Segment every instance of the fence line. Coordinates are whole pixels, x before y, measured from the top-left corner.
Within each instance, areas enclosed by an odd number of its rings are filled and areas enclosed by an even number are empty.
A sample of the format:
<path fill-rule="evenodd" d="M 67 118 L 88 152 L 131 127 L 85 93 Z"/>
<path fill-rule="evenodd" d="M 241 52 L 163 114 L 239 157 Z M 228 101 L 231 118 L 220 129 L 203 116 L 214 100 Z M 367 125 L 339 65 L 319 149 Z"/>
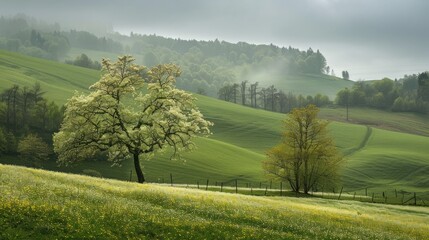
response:
<path fill-rule="evenodd" d="M 237 179 L 231 179 L 227 181 L 211 181 L 207 178 L 202 188 L 207 191 L 215 191 L 231 193 L 237 193 L 258 196 L 285 196 L 308 197 L 318 197 L 330 199 L 345 200 L 351 200 L 364 202 L 390 204 L 405 205 L 429 206 L 429 192 L 420 193 L 420 195 L 416 192 L 409 192 L 402 190 L 392 189 L 389 191 L 370 191 L 372 187 L 367 187 L 345 191 L 343 185 L 338 193 L 333 187 L 332 192 L 327 192 L 322 188 L 320 192 L 316 189 L 311 189 L 311 194 L 307 195 L 302 193 L 296 193 L 291 191 L 291 189 L 285 189 L 282 182 L 277 183 L 278 188 L 275 188 L 272 180 L 265 182 L 260 181 L 255 184 L 248 181 Z M 189 180 L 185 183 L 181 183 L 174 181 L 173 174 L 169 173 L 170 180 L 169 184 L 164 181 L 164 177 L 158 177 L 156 181 L 150 181 L 151 183 L 166 184 L 171 186 L 202 189 L 201 188 L 199 179 L 194 182 L 197 184 L 191 184 Z M 129 177 L 129 181 L 132 181 L 133 172 L 131 169 Z M 424 197 L 421 196 L 423 193 Z"/>

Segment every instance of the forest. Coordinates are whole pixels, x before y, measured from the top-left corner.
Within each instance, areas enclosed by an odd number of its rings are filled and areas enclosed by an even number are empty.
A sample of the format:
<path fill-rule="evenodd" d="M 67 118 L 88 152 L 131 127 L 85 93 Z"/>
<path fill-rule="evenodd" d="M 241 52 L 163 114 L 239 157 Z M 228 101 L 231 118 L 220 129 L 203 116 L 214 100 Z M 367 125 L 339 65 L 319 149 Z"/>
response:
<path fill-rule="evenodd" d="M 304 51 L 290 46 L 286 48 L 273 45 L 257 45 L 244 42 L 232 43 L 216 39 L 212 41 L 202 41 L 167 38 L 155 35 L 144 35 L 132 33 L 128 36 L 117 33 L 107 33 L 103 36 L 97 36 L 89 32 L 76 30 L 63 31 L 59 24 L 49 24 L 41 22 L 23 15 L 19 15 L 10 18 L 0 17 L 0 49 L 17 52 L 36 57 L 45 58 L 74 64 L 79 59 L 71 59 L 67 56 L 71 48 L 113 53 L 117 55 L 126 54 L 143 56 L 139 63 L 150 67 L 162 63 L 173 63 L 181 66 L 183 74 L 177 84 L 179 88 L 195 92 L 203 89 L 205 94 L 215 97 L 220 88 L 228 84 L 249 79 L 254 71 L 275 69 L 283 74 L 300 74 L 304 73 L 315 74 L 331 73 L 331 69 L 327 65 L 326 59 L 319 50 L 308 49 Z M 83 67 L 96 68 L 95 65 L 88 64 Z M 88 59 L 94 62 L 101 62 L 101 59 Z"/>
<path fill-rule="evenodd" d="M 53 102 L 44 98 L 44 92 L 37 82 L 32 88 L 15 85 L 7 89 L 0 93 L 0 156 L 5 154 L 12 155 L 20 154 L 23 157 L 28 160 L 31 165 L 36 166 L 41 160 L 45 160 L 53 156 L 52 147 L 52 134 L 59 129 L 63 117 L 64 107 L 59 106 Z"/>
<path fill-rule="evenodd" d="M 17 52 L 32 56 L 60 61 L 70 64 L 93 69 L 101 69 L 101 59 L 91 59 L 83 52 L 72 60 L 68 54 L 72 48 L 84 51 L 96 51 L 118 55 L 129 54 L 140 56 L 139 63 L 149 67 L 164 63 L 174 63 L 180 66 L 182 73 L 176 84 L 178 88 L 236 103 L 278 112 L 290 112 L 292 108 L 313 104 L 319 107 L 334 103 L 327 95 L 318 94 L 313 96 L 290 92 L 277 86 L 250 80 L 255 73 L 273 71 L 285 76 L 301 74 L 334 74 L 332 68 L 328 66 L 325 57 L 319 50 L 314 51 L 311 47 L 304 51 L 290 46 L 286 48 L 273 45 L 257 45 L 244 42 L 232 43 L 216 39 L 211 41 L 203 41 L 168 38 L 155 35 L 144 35 L 131 32 L 129 36 L 116 33 L 107 33 L 103 36 L 97 36 L 90 32 L 75 30 L 64 31 L 59 24 L 49 24 L 41 22 L 23 15 L 18 15 L 8 18 L 0 17 L 0 49 Z M 342 106 L 352 106 L 369 107 L 391 111 L 428 113 L 428 101 L 424 96 L 429 96 L 427 75 L 412 74 L 396 80 L 386 78 L 380 81 L 357 81 L 351 89 L 344 89 L 338 92 L 335 103 Z M 350 76 L 348 71 L 342 71 L 342 78 L 348 80 Z"/>
<path fill-rule="evenodd" d="M 429 76 L 427 72 L 424 72 L 419 74 L 406 75 L 402 78 L 398 80 L 393 80 L 386 78 L 379 81 L 371 81 L 367 82 L 361 81 L 356 82 L 351 89 L 345 89 L 338 92 L 336 100 L 337 104 L 342 106 L 363 107 L 369 107 L 398 112 L 414 112 L 425 113 L 429 112 Z"/>

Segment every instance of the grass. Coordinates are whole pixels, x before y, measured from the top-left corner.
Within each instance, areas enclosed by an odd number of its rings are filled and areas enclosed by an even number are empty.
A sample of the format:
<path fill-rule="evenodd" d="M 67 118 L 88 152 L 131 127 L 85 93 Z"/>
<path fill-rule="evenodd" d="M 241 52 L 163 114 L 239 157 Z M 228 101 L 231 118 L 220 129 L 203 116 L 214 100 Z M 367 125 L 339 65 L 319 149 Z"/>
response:
<path fill-rule="evenodd" d="M 366 145 L 359 151 L 350 156 L 344 174 L 345 185 L 357 188 L 371 187 L 375 192 L 376 188 L 380 191 L 390 191 L 394 190 L 411 192 L 418 191 L 422 192 L 425 196 L 429 197 L 429 192 L 428 188 L 429 184 L 429 167 L 428 152 L 427 148 L 428 144 L 428 138 L 424 137 L 401 133 L 397 133 L 379 129 L 373 129 L 373 132 Z M 375 162 L 370 160 L 376 159 Z"/>
<path fill-rule="evenodd" d="M 0 91 L 9 88 L 14 84 L 22 86 L 32 87 L 35 82 L 39 82 L 42 88 L 46 92 L 45 96 L 59 104 L 66 104 L 67 99 L 72 96 L 75 90 L 87 92 L 89 86 L 98 80 L 100 72 L 84 68 L 69 65 L 42 59 L 33 58 L 15 53 L 0 50 L 0 83 Z"/>
<path fill-rule="evenodd" d="M 388 113 L 369 109 L 352 109 L 350 117 L 354 121 L 365 125 L 335 122 L 343 118 L 343 109 L 322 109 L 322 117 L 335 120 L 329 127 L 338 147 L 347 158 L 343 175 L 343 184 L 347 191 L 361 190 L 365 187 L 373 187 L 372 191 L 391 191 L 393 187 L 410 192 L 427 192 L 429 184 L 427 180 L 429 161 L 428 137 L 379 130 L 375 128 L 389 125 L 389 129 L 423 135 L 428 131 L 428 121 L 424 116 Z M 198 150 L 184 154 L 185 163 L 178 161 L 170 161 L 167 156 L 159 156 L 148 162 L 143 160 L 144 170 L 149 180 L 156 182 L 163 178 L 166 182 L 171 172 L 176 182 L 193 183 L 206 180 L 227 182 L 236 179 L 245 182 L 257 183 L 266 179 L 262 172 L 260 162 L 265 156 L 266 150 L 279 142 L 282 129 L 281 122 L 287 115 L 245 107 L 204 96 L 196 95 L 198 99 L 197 104 L 206 118 L 215 123 L 212 136 L 207 139 L 197 139 Z M 100 72 L 8 52 L 0 51 L 0 91 L 9 87 L 14 83 L 30 87 L 36 81 L 40 82 L 48 98 L 64 104 L 74 90 L 87 91 L 87 87 L 98 80 Z M 129 179 L 130 171 L 133 167 L 131 161 L 123 163 L 122 168 L 111 167 L 108 162 L 83 162 L 71 168 L 59 168 L 51 161 L 43 165 L 47 169 L 81 173 L 85 169 L 94 169 L 101 172 L 103 176 L 121 179 Z M 1 162 L 24 164 L 21 159 L 13 158 L 1 158 Z M 323 78 L 319 85 L 323 85 Z"/>
<path fill-rule="evenodd" d="M 328 96 L 331 100 L 334 100 L 338 91 L 347 87 L 351 88 L 353 84 L 353 81 L 341 79 L 333 76 L 325 75 L 308 74 L 294 75 L 287 75 L 276 74 L 270 75 L 267 80 L 267 84 L 273 84 L 279 89 L 281 89 L 286 92 L 290 91 L 296 94 L 311 95 L 315 95 L 318 93 Z"/>
<path fill-rule="evenodd" d="M 348 123 L 367 125 L 387 130 L 407 133 L 425 136 L 429 136 L 429 116 L 427 115 L 415 113 L 379 111 L 375 109 L 365 108 L 349 108 L 349 119 Z M 334 121 L 346 122 L 346 108 L 323 108 L 321 110 L 320 117 Z"/>
<path fill-rule="evenodd" d="M 4 165 L 0 165 L 0 180 L 1 184 L 0 209 L 1 239 L 188 239 L 416 239 L 429 239 L 428 208 L 405 206 L 396 206 L 310 198 L 268 197 L 247 196 L 238 194 L 207 192 L 193 189 L 176 188 L 154 184 L 139 184 L 93 178 Z"/>

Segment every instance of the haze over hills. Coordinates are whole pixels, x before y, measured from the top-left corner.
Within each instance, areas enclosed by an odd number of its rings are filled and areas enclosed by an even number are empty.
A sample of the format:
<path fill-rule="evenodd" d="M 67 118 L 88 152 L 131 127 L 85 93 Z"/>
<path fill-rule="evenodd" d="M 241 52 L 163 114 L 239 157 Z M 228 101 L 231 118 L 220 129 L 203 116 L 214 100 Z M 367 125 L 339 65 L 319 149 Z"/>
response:
<path fill-rule="evenodd" d="M 284 47 L 262 44 L 258 45 L 244 42 L 232 43 L 216 39 L 211 41 L 184 40 L 152 35 L 132 34 L 128 36 L 115 33 L 109 33 L 102 36 L 97 36 L 89 32 L 76 30 L 62 31 L 60 25 L 40 22 L 25 16 L 17 16 L 10 18 L 0 18 L 0 48 L 21 53 L 32 56 L 70 62 L 79 58 L 83 53 L 90 58 L 84 60 L 101 62 L 102 58 L 115 58 L 119 55 L 130 54 L 134 56 L 139 64 L 151 66 L 161 63 L 174 63 L 179 65 L 184 73 L 176 85 L 180 88 L 194 92 L 203 92 L 209 96 L 216 97 L 220 88 L 228 84 L 244 82 L 259 83 L 258 89 L 267 88 L 273 84 L 280 90 L 286 93 L 291 92 L 295 94 L 312 95 L 319 93 L 327 95 L 333 100 L 338 90 L 352 85 L 351 81 L 342 80 L 330 75 L 334 72 L 328 65 L 324 55 L 318 50 L 310 48 L 302 50 L 290 46 Z M 323 88 L 315 88 L 315 83 L 320 78 L 330 79 Z M 94 67 L 86 63 L 80 60 L 79 66 Z"/>
<path fill-rule="evenodd" d="M 186 163 L 168 160 L 168 156 L 158 156 L 152 161 L 144 162 L 145 170 L 150 181 L 157 181 L 162 178 L 168 179 L 168 173 L 173 173 L 177 181 L 193 183 L 198 180 L 202 181 L 208 176 L 215 181 L 231 181 L 235 179 L 252 182 L 267 181 L 262 172 L 260 163 L 267 149 L 273 146 L 280 140 L 281 122 L 287 115 L 242 106 L 204 96 L 199 95 L 197 104 L 207 119 L 214 122 L 213 135 L 207 139 L 203 138 L 197 140 L 198 149 L 194 152 L 185 154 Z M 428 195 L 427 188 L 429 183 L 426 177 L 429 171 L 427 155 L 429 150 L 423 146 L 427 145 L 428 137 L 392 132 L 354 124 L 332 122 L 330 128 L 337 144 L 347 159 L 343 175 L 343 186 L 349 190 L 361 190 L 368 187 L 374 190 L 384 191 L 395 189 L 401 189 L 408 192 L 416 191 L 424 195 Z M 0 51 L 1 56 L 0 64 L 1 80 L 0 91 L 8 88 L 13 83 L 29 86 L 38 81 L 46 93 L 46 97 L 62 104 L 72 95 L 75 90 L 85 92 L 90 85 L 99 79 L 98 71 L 25 56 L 14 53 Z M 74 168 L 60 168 L 65 171 L 80 172 L 86 168 L 98 169 L 104 176 L 124 179 L 128 178 L 131 162 L 127 163 L 121 168 L 110 168 L 108 164 L 100 162 L 85 162 Z M 50 169 L 58 169 L 52 162 L 45 166 Z M 379 175 L 382 168 L 383 175 Z M 378 114 L 375 110 L 372 114 Z M 15 160 L 7 160 L 11 163 Z"/>

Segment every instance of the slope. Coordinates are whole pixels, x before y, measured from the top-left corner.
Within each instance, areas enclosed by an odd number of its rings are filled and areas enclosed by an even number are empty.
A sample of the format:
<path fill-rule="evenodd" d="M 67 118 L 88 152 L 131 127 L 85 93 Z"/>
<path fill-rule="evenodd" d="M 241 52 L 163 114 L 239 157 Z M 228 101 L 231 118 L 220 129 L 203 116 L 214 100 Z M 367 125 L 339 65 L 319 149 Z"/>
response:
<path fill-rule="evenodd" d="M 429 239 L 429 228 L 427 221 L 429 210 L 422 207 L 396 206 L 321 199 L 289 198 L 271 198 L 222 193 L 208 192 L 190 189 L 183 189 L 153 184 L 139 184 L 93 178 L 4 165 L 0 165 L 0 207 L 1 239 L 188 239 L 370 239 Z"/>
<path fill-rule="evenodd" d="M 177 181 L 195 183 L 195 180 L 208 178 L 212 181 L 228 181 L 235 178 L 245 181 L 257 182 L 265 179 L 260 166 L 260 162 L 266 150 L 274 145 L 280 140 L 281 130 L 281 122 L 287 115 L 245 107 L 211 98 L 197 95 L 198 100 L 197 104 L 206 117 L 215 123 L 212 136 L 208 139 L 198 139 L 199 149 L 192 153 L 185 154 L 186 164 L 179 161 L 169 161 L 167 156 L 158 156 L 150 162 L 143 162 L 144 170 L 151 181 L 156 181 L 160 178 L 168 179 L 171 172 Z M 367 126 L 346 123 L 332 122 L 330 128 L 338 146 L 344 154 L 348 155 L 343 179 L 346 189 L 355 189 L 367 186 L 387 187 L 394 179 L 398 180 L 403 179 L 401 187 L 410 191 L 427 191 L 429 183 L 420 180 L 427 176 L 429 148 L 423 146 L 429 142 L 429 138 L 386 131 L 373 131 L 366 145 L 361 147 L 363 140 L 367 137 Z M 74 90 L 85 91 L 88 86 L 98 80 L 99 72 L 5 52 L 0 52 L 0 83 L 0 90 L 7 88 L 22 77 L 25 81 L 17 84 L 31 85 L 38 80 L 47 92 L 46 96 L 61 103 L 65 102 L 71 95 Z M 65 171 L 80 172 L 84 169 L 98 169 L 105 177 L 114 177 L 122 179 L 128 179 L 132 165 L 126 162 L 122 168 L 110 168 L 108 163 L 102 162 L 86 162 Z M 18 160 L 12 159 L 2 159 L 3 162 L 12 162 Z M 376 166 L 377 171 L 366 171 L 372 166 Z M 54 162 L 49 169 L 57 169 Z M 371 151 L 366 155 L 362 155 L 366 149 Z M 14 74 L 18 76 L 13 80 L 9 80 Z M 417 167 L 424 170 L 416 171 Z"/>

